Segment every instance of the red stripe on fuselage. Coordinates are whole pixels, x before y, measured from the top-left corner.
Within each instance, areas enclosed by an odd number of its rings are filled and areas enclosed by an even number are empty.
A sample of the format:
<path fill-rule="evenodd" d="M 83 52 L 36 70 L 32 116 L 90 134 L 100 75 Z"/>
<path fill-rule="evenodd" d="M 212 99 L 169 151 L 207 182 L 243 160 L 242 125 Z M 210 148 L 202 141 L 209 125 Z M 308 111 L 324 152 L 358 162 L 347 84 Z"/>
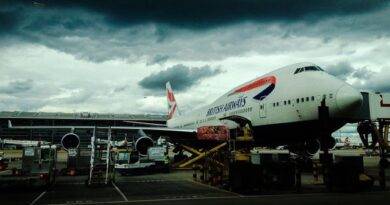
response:
<path fill-rule="evenodd" d="M 246 92 L 253 89 L 269 83 L 274 84 L 276 84 L 276 77 L 274 76 L 270 76 L 268 77 L 267 77 L 256 80 L 253 82 L 249 84 L 239 88 L 235 90 L 232 94 Z"/>

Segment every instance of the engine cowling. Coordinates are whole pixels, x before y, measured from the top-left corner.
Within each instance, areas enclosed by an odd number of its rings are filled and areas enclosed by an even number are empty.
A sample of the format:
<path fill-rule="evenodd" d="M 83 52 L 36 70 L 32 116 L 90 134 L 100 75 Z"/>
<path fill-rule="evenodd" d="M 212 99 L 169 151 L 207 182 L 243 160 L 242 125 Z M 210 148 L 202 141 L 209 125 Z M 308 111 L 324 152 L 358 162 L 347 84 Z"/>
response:
<path fill-rule="evenodd" d="M 302 143 L 298 143 L 293 145 L 289 145 L 287 146 L 290 151 L 291 152 L 299 155 L 312 156 L 316 154 L 319 151 L 320 147 L 320 143 L 318 140 L 314 139 L 313 140 L 309 140 L 305 141 Z"/>
<path fill-rule="evenodd" d="M 306 141 L 304 145 L 304 149 L 306 153 L 306 154 L 311 155 L 313 155 L 317 153 L 320 149 L 320 142 L 317 140 L 310 140 Z"/>
<path fill-rule="evenodd" d="M 62 146 L 65 150 L 74 149 L 78 148 L 80 144 L 80 139 L 78 135 L 74 133 L 67 133 L 62 137 L 61 142 Z"/>
<path fill-rule="evenodd" d="M 141 155 L 146 156 L 147 154 L 148 148 L 153 146 L 154 144 L 153 140 L 149 137 L 145 136 L 138 138 L 135 143 L 135 148 L 139 153 Z"/>

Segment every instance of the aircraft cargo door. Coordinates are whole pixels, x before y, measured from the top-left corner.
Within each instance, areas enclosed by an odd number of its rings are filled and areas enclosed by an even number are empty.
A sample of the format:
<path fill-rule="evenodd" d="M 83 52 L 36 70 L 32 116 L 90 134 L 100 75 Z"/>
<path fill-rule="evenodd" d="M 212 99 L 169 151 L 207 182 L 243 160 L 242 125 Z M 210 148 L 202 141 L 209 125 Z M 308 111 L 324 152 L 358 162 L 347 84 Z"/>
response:
<path fill-rule="evenodd" d="M 259 106 L 259 112 L 260 118 L 266 118 L 266 105 L 263 103 L 262 102 Z"/>

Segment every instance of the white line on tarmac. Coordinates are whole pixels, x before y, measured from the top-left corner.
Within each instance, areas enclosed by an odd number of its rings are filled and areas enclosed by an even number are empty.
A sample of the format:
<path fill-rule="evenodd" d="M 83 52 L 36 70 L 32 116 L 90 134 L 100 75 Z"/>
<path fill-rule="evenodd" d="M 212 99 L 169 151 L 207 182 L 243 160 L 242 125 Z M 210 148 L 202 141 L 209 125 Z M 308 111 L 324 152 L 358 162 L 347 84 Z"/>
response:
<path fill-rule="evenodd" d="M 46 190 L 43 192 L 30 203 L 30 205 L 34 205 L 38 200 L 44 196 L 44 193 L 45 195 L 47 191 Z"/>
<path fill-rule="evenodd" d="M 200 197 L 194 198 L 190 197 L 184 198 L 168 198 L 160 199 L 162 198 L 156 199 L 148 199 L 132 200 L 124 202 L 125 201 L 110 201 L 102 202 L 84 203 L 76 203 L 85 205 L 90 204 L 119 204 L 138 203 L 154 202 L 173 201 L 180 201 L 191 200 L 218 199 L 225 199 L 238 198 L 242 198 L 238 196 L 223 196 L 221 197 Z M 72 203 L 63 203 L 61 204 L 50 204 L 53 205 L 69 205 Z"/>
<path fill-rule="evenodd" d="M 127 203 L 128 200 L 127 198 L 122 191 L 116 186 L 114 182 L 112 182 L 112 184 L 116 190 L 122 197 Z"/>

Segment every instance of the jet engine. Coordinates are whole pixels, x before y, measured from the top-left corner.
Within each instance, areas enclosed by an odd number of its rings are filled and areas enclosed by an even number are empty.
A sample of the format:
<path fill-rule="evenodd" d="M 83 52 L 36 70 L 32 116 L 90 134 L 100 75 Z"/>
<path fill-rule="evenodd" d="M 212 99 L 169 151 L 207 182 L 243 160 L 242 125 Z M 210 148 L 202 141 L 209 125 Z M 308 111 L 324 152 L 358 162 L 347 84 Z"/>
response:
<path fill-rule="evenodd" d="M 310 140 L 308 140 L 302 143 L 291 145 L 287 146 L 289 150 L 293 153 L 300 155 L 311 156 L 315 154 L 319 151 L 320 147 L 320 143 L 318 140 L 314 139 Z"/>
<path fill-rule="evenodd" d="M 135 143 L 135 148 L 139 153 L 139 154 L 144 156 L 148 154 L 147 153 L 148 148 L 153 146 L 154 144 L 153 139 L 147 136 L 143 136 L 143 137 L 138 138 Z"/>
<path fill-rule="evenodd" d="M 306 154 L 311 156 L 315 154 L 319 151 L 320 147 L 320 142 L 317 140 L 307 140 L 304 144 L 304 149 L 306 153 Z"/>
<path fill-rule="evenodd" d="M 74 149 L 78 148 L 78 147 L 80 143 L 80 139 L 78 135 L 74 133 L 67 133 L 62 137 L 61 142 L 62 146 L 65 150 Z"/>

